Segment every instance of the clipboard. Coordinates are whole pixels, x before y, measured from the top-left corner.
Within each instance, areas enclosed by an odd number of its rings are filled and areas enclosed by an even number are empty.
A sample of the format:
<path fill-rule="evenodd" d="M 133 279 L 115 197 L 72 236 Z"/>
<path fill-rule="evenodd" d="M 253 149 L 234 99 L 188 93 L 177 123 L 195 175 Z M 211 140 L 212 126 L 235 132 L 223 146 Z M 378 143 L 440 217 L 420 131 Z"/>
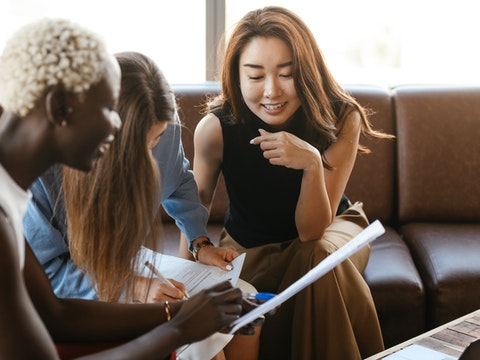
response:
<path fill-rule="evenodd" d="M 346 244 L 331 254 L 309 271 L 302 277 L 273 298 L 260 305 L 236 320 L 231 325 L 230 335 L 234 333 L 249 323 L 271 311 L 315 281 L 317 280 L 353 254 L 384 233 L 385 229 L 379 220 L 375 220 Z"/>

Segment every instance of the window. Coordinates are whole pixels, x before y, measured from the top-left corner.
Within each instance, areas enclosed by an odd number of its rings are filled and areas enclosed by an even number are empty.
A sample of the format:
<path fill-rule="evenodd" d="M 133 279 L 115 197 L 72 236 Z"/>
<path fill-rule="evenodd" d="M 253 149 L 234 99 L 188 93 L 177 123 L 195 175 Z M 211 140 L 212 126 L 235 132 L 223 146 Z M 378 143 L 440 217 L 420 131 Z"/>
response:
<path fill-rule="evenodd" d="M 340 83 L 357 83 L 378 84 L 387 86 L 402 83 L 480 83 L 480 43 L 478 39 L 480 29 L 475 2 L 468 0 L 406 0 L 402 1 L 380 0 L 322 0 L 318 1 L 302 0 L 275 0 L 273 4 L 287 7 L 302 17 L 314 34 L 320 47 L 333 74 Z M 226 0 L 226 24 L 227 30 L 248 11 L 273 3 L 265 0 Z"/>
<path fill-rule="evenodd" d="M 328 64 L 337 80 L 342 84 L 361 83 L 391 85 L 402 83 L 480 83 L 480 45 L 477 40 L 480 33 L 480 23 L 476 18 L 475 0 L 406 0 L 402 1 L 380 0 L 275 0 L 274 4 L 288 7 L 302 17 L 314 33 Z M 191 0 L 165 1 L 139 0 L 121 1 L 85 0 L 78 2 L 59 0 L 1 0 L 0 5 L 0 48 L 15 29 L 34 18 L 44 16 L 66 17 L 83 24 L 104 35 L 112 52 L 131 50 L 140 51 L 153 58 L 165 73 L 170 83 L 194 83 L 213 79 L 215 75 L 216 42 L 223 28 L 230 29 L 246 12 L 273 3 L 265 0 Z"/>
<path fill-rule="evenodd" d="M 152 58 L 164 72 L 169 82 L 174 83 L 184 83 L 201 82 L 205 80 L 205 2 L 196 0 L 164 1 L 140 0 L 118 1 L 90 0 L 75 1 L 57 0 L 0 0 L 0 49 L 3 49 L 5 41 L 17 28 L 35 18 L 44 17 L 64 17 L 86 26 L 104 36 L 111 52 L 128 51 L 139 51 Z"/>

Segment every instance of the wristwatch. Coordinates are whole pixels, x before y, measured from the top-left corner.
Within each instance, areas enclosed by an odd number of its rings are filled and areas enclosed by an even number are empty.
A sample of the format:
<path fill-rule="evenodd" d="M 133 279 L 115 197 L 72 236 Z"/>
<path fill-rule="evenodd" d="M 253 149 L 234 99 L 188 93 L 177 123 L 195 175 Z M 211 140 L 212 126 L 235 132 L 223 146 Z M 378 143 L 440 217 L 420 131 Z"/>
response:
<path fill-rule="evenodd" d="M 197 256 L 200 249 L 207 246 L 214 246 L 214 244 L 209 240 L 211 239 L 207 238 L 203 240 L 198 242 L 190 247 L 190 250 L 196 262 L 197 260 L 198 262 L 198 258 Z"/>

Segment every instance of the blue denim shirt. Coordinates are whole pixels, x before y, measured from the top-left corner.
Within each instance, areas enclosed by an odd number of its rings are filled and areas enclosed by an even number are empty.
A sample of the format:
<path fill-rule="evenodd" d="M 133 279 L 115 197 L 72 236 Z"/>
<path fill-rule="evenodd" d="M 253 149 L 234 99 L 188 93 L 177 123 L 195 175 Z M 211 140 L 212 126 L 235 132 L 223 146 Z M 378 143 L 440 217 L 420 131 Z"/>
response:
<path fill-rule="evenodd" d="M 60 167 L 54 166 L 46 172 L 31 186 L 32 198 L 30 202 L 23 222 L 26 239 L 44 268 L 57 296 L 90 299 L 97 299 L 96 292 L 88 276 L 71 261 L 68 243 L 66 218 L 64 202 L 60 189 L 61 183 Z M 207 236 L 206 225 L 208 218 L 208 210 L 199 202 L 198 191 L 192 172 L 189 168 L 189 161 L 185 156 L 181 139 L 181 127 L 179 123 L 169 124 L 164 134 L 152 152 L 159 165 L 162 181 L 162 205 L 165 210 L 175 221 L 180 230 L 185 234 L 189 242 L 200 236 Z"/>

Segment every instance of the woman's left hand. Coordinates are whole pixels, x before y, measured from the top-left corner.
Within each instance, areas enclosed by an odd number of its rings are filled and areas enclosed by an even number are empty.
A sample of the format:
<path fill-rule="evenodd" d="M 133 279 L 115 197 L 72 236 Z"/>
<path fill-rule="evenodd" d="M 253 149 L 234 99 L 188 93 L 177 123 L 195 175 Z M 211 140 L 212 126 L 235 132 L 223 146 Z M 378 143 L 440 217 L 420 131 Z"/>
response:
<path fill-rule="evenodd" d="M 237 257 L 239 253 L 233 249 L 225 247 L 206 246 L 201 248 L 198 252 L 197 256 L 199 261 L 204 264 L 216 266 L 222 269 L 228 271 L 234 269 L 230 263 L 230 262 Z"/>

